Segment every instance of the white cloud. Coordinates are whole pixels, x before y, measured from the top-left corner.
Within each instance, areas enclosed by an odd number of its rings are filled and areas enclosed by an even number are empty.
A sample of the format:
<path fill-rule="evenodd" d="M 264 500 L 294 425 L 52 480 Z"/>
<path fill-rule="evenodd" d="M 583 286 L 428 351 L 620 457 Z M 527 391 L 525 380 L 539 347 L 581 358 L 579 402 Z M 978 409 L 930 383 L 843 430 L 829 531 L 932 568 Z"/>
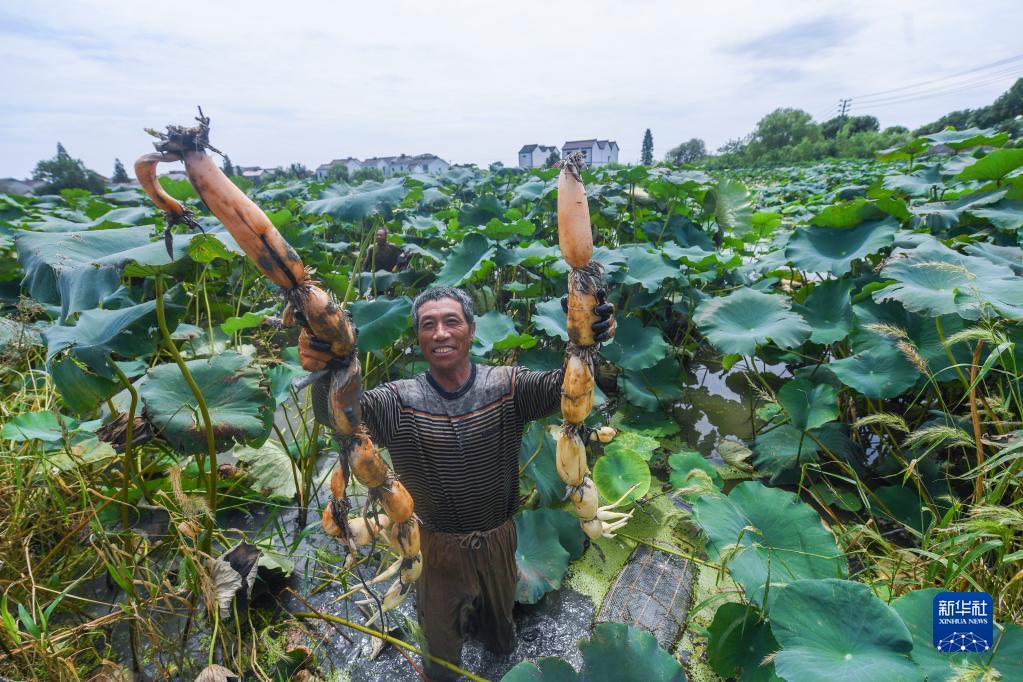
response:
<path fill-rule="evenodd" d="M 115 156 L 127 162 L 150 148 L 142 127 L 188 122 L 199 103 L 213 119 L 213 141 L 237 163 L 271 166 L 298 161 L 311 167 L 337 156 L 432 152 L 455 162 L 513 161 L 518 146 L 594 136 L 618 139 L 625 161 L 637 159 L 644 128 L 652 128 L 658 155 L 688 137 L 703 137 L 710 148 L 750 131 L 760 117 L 777 106 L 800 107 L 819 117 L 833 112 L 839 98 L 898 87 L 971 67 L 1019 52 L 1016 26 L 1023 13 L 1018 2 L 971 3 L 912 0 L 901 3 L 684 3 L 655 0 L 632 2 L 392 2 L 358 3 L 202 2 L 181 0 L 164 6 L 62 0 L 0 9 L 0 59 L 5 66 L 4 105 L 0 111 L 0 176 L 28 174 L 38 159 L 52 156 L 57 140 L 100 172 L 109 173 Z M 953 109 L 987 104 L 1012 81 L 871 111 L 886 124 L 918 125 Z"/>

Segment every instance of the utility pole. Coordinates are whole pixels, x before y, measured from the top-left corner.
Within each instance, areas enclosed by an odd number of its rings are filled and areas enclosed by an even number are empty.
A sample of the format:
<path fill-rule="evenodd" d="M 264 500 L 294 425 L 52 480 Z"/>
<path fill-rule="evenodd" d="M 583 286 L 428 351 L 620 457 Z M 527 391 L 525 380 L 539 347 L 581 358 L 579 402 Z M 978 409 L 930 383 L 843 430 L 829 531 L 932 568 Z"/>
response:
<path fill-rule="evenodd" d="M 850 104 L 851 104 L 851 98 L 847 98 L 845 99 L 840 99 L 839 108 L 839 116 L 843 121 L 846 119 Z"/>

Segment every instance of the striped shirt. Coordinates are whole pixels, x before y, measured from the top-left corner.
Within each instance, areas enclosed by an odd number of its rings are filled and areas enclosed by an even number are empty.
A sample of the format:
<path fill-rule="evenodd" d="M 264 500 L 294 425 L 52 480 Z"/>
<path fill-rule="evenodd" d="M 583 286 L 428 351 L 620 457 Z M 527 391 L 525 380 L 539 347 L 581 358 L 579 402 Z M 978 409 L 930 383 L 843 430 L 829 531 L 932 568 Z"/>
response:
<path fill-rule="evenodd" d="M 470 378 L 456 393 L 445 391 L 426 371 L 410 379 L 386 383 L 364 393 L 361 403 L 363 419 L 376 443 L 388 449 L 396 472 L 412 496 L 417 514 L 426 528 L 440 532 L 463 533 L 493 529 L 511 517 L 519 507 L 519 452 L 526 423 L 551 415 L 559 409 L 563 370 L 539 372 L 519 367 L 499 367 L 473 364 Z M 329 424 L 329 416 L 318 406 L 316 418 Z M 324 394 L 330 380 L 318 382 L 318 392 Z M 325 404 L 322 398 L 314 403 Z"/>

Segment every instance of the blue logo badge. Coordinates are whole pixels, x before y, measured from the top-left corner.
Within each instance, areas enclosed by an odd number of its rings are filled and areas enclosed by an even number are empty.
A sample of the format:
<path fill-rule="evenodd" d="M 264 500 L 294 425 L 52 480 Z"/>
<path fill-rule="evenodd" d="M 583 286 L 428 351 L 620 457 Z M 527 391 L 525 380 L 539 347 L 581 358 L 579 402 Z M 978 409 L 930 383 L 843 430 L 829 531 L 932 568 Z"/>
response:
<path fill-rule="evenodd" d="M 943 652 L 982 652 L 989 651 L 993 644 L 993 598 L 986 592 L 941 592 L 934 597 L 932 614 L 933 632 L 933 644 L 936 649 Z"/>

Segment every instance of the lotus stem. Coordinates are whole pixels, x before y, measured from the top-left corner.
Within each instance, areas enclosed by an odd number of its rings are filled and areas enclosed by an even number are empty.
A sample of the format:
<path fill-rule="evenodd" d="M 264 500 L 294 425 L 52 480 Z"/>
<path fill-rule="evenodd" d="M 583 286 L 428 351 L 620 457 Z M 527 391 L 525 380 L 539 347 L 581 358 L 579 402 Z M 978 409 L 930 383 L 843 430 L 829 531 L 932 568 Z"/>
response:
<path fill-rule="evenodd" d="M 203 542 L 203 550 L 208 553 L 212 547 L 212 532 L 217 506 L 217 457 L 213 427 L 207 404 L 202 393 L 173 341 L 167 324 L 163 298 L 163 287 L 162 274 L 157 274 L 155 288 L 157 321 L 165 347 L 172 356 L 197 402 L 205 431 L 210 465 L 209 478 L 204 475 L 204 462 L 199 462 L 199 471 L 200 481 L 205 480 L 207 487 L 207 499 L 209 514 L 206 518 L 206 532 Z"/>
<path fill-rule="evenodd" d="M 984 454 L 981 423 L 977 402 L 977 381 L 978 365 L 984 342 L 978 340 L 974 350 L 970 372 L 970 382 L 969 403 L 976 447 L 976 466 L 980 467 L 984 461 Z M 984 476 L 981 472 L 977 477 L 974 484 L 974 497 L 977 504 L 981 502 L 983 491 Z"/>

